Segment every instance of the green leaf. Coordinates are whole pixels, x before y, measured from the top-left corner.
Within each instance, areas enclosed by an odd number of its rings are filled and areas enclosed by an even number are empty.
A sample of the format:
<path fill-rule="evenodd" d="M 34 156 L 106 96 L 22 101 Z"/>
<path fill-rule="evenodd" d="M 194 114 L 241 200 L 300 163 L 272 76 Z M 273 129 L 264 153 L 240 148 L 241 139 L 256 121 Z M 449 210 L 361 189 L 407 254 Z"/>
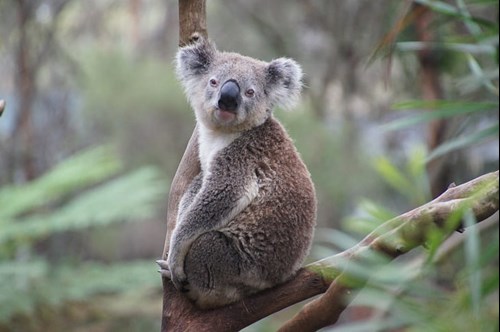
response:
<path fill-rule="evenodd" d="M 424 204 L 431 198 L 429 183 L 428 176 L 427 178 L 426 161 L 425 163 L 427 151 L 425 147 L 421 146 L 417 146 L 417 147 L 413 149 L 409 155 L 406 167 L 408 175 L 412 177 L 411 178 L 415 188 L 413 191 L 414 203 L 419 205 Z"/>
<path fill-rule="evenodd" d="M 469 4 L 473 4 L 486 5 L 498 4 L 500 2 L 497 0 L 468 0 Z"/>
<path fill-rule="evenodd" d="M 474 315 L 479 318 L 482 293 L 482 281 L 480 265 L 480 257 L 479 234 L 477 228 L 475 227 L 476 219 L 472 211 L 468 210 L 464 215 L 464 221 L 467 231 L 465 241 L 465 254 L 467 270 L 469 277 L 468 279 L 471 296 L 471 302 Z"/>
<path fill-rule="evenodd" d="M 493 40 L 490 44 L 485 43 L 490 40 L 486 40 L 482 43 L 476 43 L 472 44 L 462 43 L 440 42 L 422 42 L 418 41 L 400 42 L 396 43 L 396 48 L 401 51 L 406 52 L 411 52 L 425 50 L 425 49 L 442 50 L 454 51 L 454 52 L 474 54 L 488 54 L 493 55 L 497 51 Z"/>
<path fill-rule="evenodd" d="M 5 321 L 14 314 L 24 314 L 28 315 L 35 309 L 36 301 L 36 297 L 32 292 L 39 281 L 45 277 L 50 271 L 49 266 L 45 260 L 37 260 L 28 262 L 20 261 L 16 261 L 0 262 L 0 280 L 4 281 L 0 285 L 0 322 Z"/>
<path fill-rule="evenodd" d="M 483 287 L 481 291 L 482 295 L 483 296 L 487 296 L 497 291 L 498 291 L 500 278 L 498 273 L 496 273 L 489 277 L 485 278 L 484 282 L 483 283 Z"/>
<path fill-rule="evenodd" d="M 335 244 L 335 247 L 342 249 L 340 250 L 345 250 L 355 245 L 359 241 L 355 238 L 354 238 L 348 234 L 334 229 L 328 228 L 318 228 L 316 233 L 315 238 L 318 241 L 333 243 Z"/>
<path fill-rule="evenodd" d="M 40 178 L 30 183 L 20 186 L 5 186 L 0 189 L 0 223 L 5 220 L 27 212 L 34 209 L 41 207 L 46 204 L 60 199 L 75 191 L 95 184 L 117 173 L 122 167 L 116 155 L 108 145 L 87 150 L 69 158 L 48 172 Z"/>
<path fill-rule="evenodd" d="M 442 1 L 432 0 L 415 0 L 416 3 L 427 6 L 428 7 L 432 10 L 439 13 L 452 16 L 460 16 L 460 12 L 458 8 L 447 3 Z"/>
<path fill-rule="evenodd" d="M 393 165 L 385 158 L 378 158 L 375 163 L 375 167 L 378 172 L 383 178 L 386 182 L 401 193 L 405 194 L 411 191 L 413 187 L 412 183 Z"/>
<path fill-rule="evenodd" d="M 498 88 L 494 86 L 494 85 L 484 72 L 481 67 L 480 65 L 474 57 L 470 54 L 466 54 L 467 58 L 467 61 L 469 68 L 474 76 L 475 77 L 480 81 L 482 85 L 486 87 L 489 91 L 498 96 Z"/>
<path fill-rule="evenodd" d="M 154 211 L 155 204 L 165 195 L 167 184 L 159 180 L 159 174 L 155 169 L 145 167 L 120 177 L 78 196 L 73 200 L 53 213 L 36 215 L 17 220 L 11 224 L 4 225 L 0 237 L 0 244 L 4 243 L 9 240 L 34 239 L 39 239 L 55 233 L 71 230 L 85 229 L 89 227 L 127 221 L 140 220 L 150 216 Z"/>
<path fill-rule="evenodd" d="M 377 227 L 396 216 L 396 214 L 383 206 L 376 203 L 368 199 L 363 199 L 358 205 L 357 210 L 354 216 L 348 217 L 344 219 L 343 223 L 346 229 L 356 232 L 360 234 L 366 234 L 372 231 Z"/>
<path fill-rule="evenodd" d="M 425 109 L 433 111 L 420 112 L 417 114 L 393 121 L 380 127 L 386 131 L 396 130 L 423 123 L 439 119 L 447 118 L 455 116 L 469 114 L 473 113 L 490 111 L 498 108 L 498 103 L 488 102 L 466 102 L 460 101 L 438 100 L 430 101 L 415 100 L 411 101 L 405 101 L 393 105 L 393 109 L 399 110 L 416 109 Z"/>
<path fill-rule="evenodd" d="M 161 285 L 159 276 L 156 272 L 156 266 L 153 260 L 137 260 L 126 262 L 115 262 L 111 265 L 91 262 L 87 262 L 76 265 L 65 265 L 49 264 L 43 259 L 37 258 L 33 260 L 25 262 L 15 261 L 0 263 L 0 280 L 4 281 L 0 285 L 0 322 L 7 322 L 14 314 L 24 314 L 29 315 L 42 306 L 63 304 L 69 301 L 90 300 L 91 297 L 99 295 L 115 295 L 134 292 L 140 289 L 150 289 Z"/>
<path fill-rule="evenodd" d="M 428 7 L 432 11 L 446 16 L 460 19 L 463 22 L 472 22 L 482 27 L 489 28 L 496 25 L 492 22 L 478 17 L 472 17 L 462 11 L 458 8 L 454 6 L 442 1 L 432 0 L 415 0 L 414 2 Z"/>
<path fill-rule="evenodd" d="M 430 153 L 426 160 L 427 162 L 446 154 L 481 142 L 487 139 L 498 137 L 499 131 L 499 125 L 498 123 L 494 125 L 478 132 L 475 132 L 469 135 L 462 136 L 449 141 L 441 145 L 434 150 Z"/>

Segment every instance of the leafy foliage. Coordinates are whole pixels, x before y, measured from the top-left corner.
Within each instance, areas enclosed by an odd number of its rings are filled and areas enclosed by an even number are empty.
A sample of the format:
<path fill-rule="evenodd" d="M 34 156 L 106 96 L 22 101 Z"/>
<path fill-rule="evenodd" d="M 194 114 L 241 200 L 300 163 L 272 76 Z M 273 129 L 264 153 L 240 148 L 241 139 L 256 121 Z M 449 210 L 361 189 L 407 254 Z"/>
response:
<path fill-rule="evenodd" d="M 60 232 L 81 231 L 127 221 L 140 221 L 153 216 L 157 204 L 163 199 L 167 185 L 154 168 L 146 167 L 125 173 L 117 155 L 110 146 L 102 146 L 82 152 L 66 160 L 35 181 L 21 186 L 7 186 L 0 189 L 0 225 L 0 277 L 3 281 L 0 286 L 0 326 L 14 317 L 34 315 L 39 309 L 48 306 L 61 306 L 69 301 L 87 301 L 97 294 L 120 294 L 134 290 L 151 288 L 159 283 L 151 261 L 134 261 L 109 265 L 74 258 L 70 261 L 53 262 L 37 254 L 36 247 L 41 241 L 49 238 Z"/>
<path fill-rule="evenodd" d="M 423 148 L 417 148 L 412 151 L 408 157 L 403 167 L 399 167 L 391 163 L 386 157 L 380 157 L 373 161 L 373 165 L 378 175 L 388 186 L 394 190 L 394 196 L 401 197 L 405 200 L 403 203 L 399 203 L 398 206 L 403 206 L 414 207 L 425 204 L 430 198 L 430 192 L 425 167 L 425 153 Z M 354 214 L 344 220 L 344 225 L 347 230 L 356 232 L 360 234 L 367 234 L 377 227 L 404 211 L 400 209 L 396 211 L 382 205 L 383 202 L 377 202 L 364 198 L 359 204 Z"/>
<path fill-rule="evenodd" d="M 353 306 L 364 306 L 372 309 L 372 316 L 361 322 L 346 323 L 327 331 L 385 331 L 402 328 L 407 331 L 496 331 L 498 327 L 499 308 L 496 297 L 499 289 L 498 254 L 499 243 L 498 224 L 486 224 L 479 226 L 473 226 L 476 222 L 469 210 L 458 211 L 448 219 L 448 229 L 455 229 L 462 219 L 467 228 L 465 234 L 452 236 L 453 240 L 443 245 L 446 236 L 443 232 L 435 230 L 429 232 L 426 239 L 426 250 L 413 257 L 405 257 L 389 263 L 384 257 L 377 254 L 352 263 L 346 267 L 349 274 L 349 282 L 361 282 L 367 285 L 353 302 Z M 391 218 L 391 214 L 395 215 L 405 211 L 391 212 L 373 202 L 361 204 L 358 214 L 345 220 L 347 227 L 358 232 L 364 236 L 369 231 Z M 330 238 L 344 250 L 356 244 L 357 240 L 338 233 Z M 410 178 L 399 171 L 387 176 L 397 176 L 391 181 L 396 182 L 399 177 Z M 404 193 L 409 188 L 399 187 L 400 193 Z M 407 193 L 401 196 L 412 197 Z M 481 232 L 481 227 L 488 231 Z"/>
<path fill-rule="evenodd" d="M 488 1 L 471 1 L 457 0 L 454 4 L 442 1 L 416 0 L 415 2 L 433 11 L 436 16 L 436 22 L 432 25 L 440 39 L 431 43 L 418 41 L 401 41 L 396 43 L 395 49 L 405 54 L 430 50 L 436 53 L 440 52 L 443 56 L 443 70 L 448 67 L 453 69 L 448 71 L 453 88 L 447 90 L 447 100 L 424 101 L 420 100 L 399 102 L 392 107 L 397 110 L 406 110 L 412 113 L 381 127 L 387 130 L 397 130 L 422 123 L 427 123 L 434 120 L 453 118 L 460 123 L 450 139 L 429 154 L 428 161 L 455 151 L 461 150 L 488 140 L 498 139 L 499 130 L 498 119 L 499 106 L 498 101 L 499 92 L 498 85 L 499 74 L 498 43 L 499 37 L 498 20 L 496 16 L 491 18 L 475 16 L 473 12 L 485 7 L 496 13 L 498 9 L 498 0 Z M 396 29 L 391 31 L 390 36 L 395 36 L 403 31 Z M 386 45 L 392 40 L 386 39 L 382 45 Z M 465 28 L 455 28 L 460 25 Z M 481 119 L 488 119 L 480 123 Z"/>
<path fill-rule="evenodd" d="M 497 300 L 499 290 L 498 253 L 499 244 L 498 223 L 467 228 L 464 237 L 454 236 L 452 241 L 443 246 L 445 235 L 430 231 L 427 238 L 427 250 L 414 257 L 394 261 L 379 269 L 381 257 L 361 262 L 350 267 L 353 278 L 367 281 L 367 286 L 352 304 L 370 307 L 374 313 L 365 321 L 346 324 L 327 330 L 339 332 L 403 330 L 413 331 L 498 331 L 499 306 Z M 453 89 L 448 89 L 448 99 L 431 101 L 415 100 L 396 103 L 393 109 L 408 112 L 399 119 L 382 126 L 385 130 L 398 130 L 440 119 L 452 119 L 459 124 L 453 136 L 430 153 L 416 151 L 408 159 L 406 167 L 397 167 L 388 160 L 383 158 L 376 161 L 374 167 L 382 178 L 397 192 L 398 196 L 407 198 L 411 206 L 423 203 L 429 199 L 425 166 L 426 162 L 489 140 L 498 140 L 498 17 L 495 21 L 470 14 L 472 7 L 480 5 L 498 13 L 498 0 L 445 2 L 441 1 L 416 0 L 415 2 L 433 11 L 437 18 L 434 26 L 442 40 L 431 45 L 421 42 L 398 42 L 395 49 L 404 52 L 413 52 L 429 48 L 453 53 L 454 66 L 448 67 Z M 364 234 L 403 211 L 391 211 L 376 202 L 364 200 L 353 216 L 344 220 L 347 229 Z M 476 223 L 469 210 L 456 212 L 448 221 L 449 228 L 454 229 L 461 220 L 466 227 Z M 390 35 L 391 39 L 402 32 L 401 27 L 407 27 L 409 18 L 405 17 Z M 454 25 L 460 25 L 466 29 L 453 29 Z M 348 248 L 355 242 L 343 244 Z M 473 125 L 482 121 L 483 125 Z M 389 37 L 383 43 L 389 43 Z"/>
<path fill-rule="evenodd" d="M 318 224 L 338 228 L 340 219 L 352 210 L 354 201 L 361 195 L 374 196 L 380 192 L 381 181 L 376 177 L 376 173 L 366 161 L 369 157 L 369 153 L 361 141 L 353 137 L 354 128 L 346 126 L 334 132 L 325 126 L 324 122 L 312 116 L 309 108 L 304 108 L 289 112 L 278 110 L 275 115 L 282 121 L 292 137 L 297 148 L 307 165 L 312 177 L 318 197 L 324 204 L 320 204 L 318 214 Z"/>
<path fill-rule="evenodd" d="M 58 266 L 55 270 L 51 271 L 51 265 L 43 259 L 35 259 L 28 262 L 4 262 L 0 264 L 0 277 L 11 282 L 3 282 L 0 286 L 0 303 L 9 304 L 0 306 L 0 324 L 13 316 L 26 316 L 33 315 L 39 306 L 61 306 L 71 301 L 89 301 L 93 295 L 118 295 L 132 290 L 152 288 L 158 285 L 158 276 L 154 273 L 144 273 L 149 270 L 154 271 L 154 261 L 137 261 L 108 265 L 91 262 L 80 264 L 70 264 Z"/>
<path fill-rule="evenodd" d="M 0 189 L 0 205 L 2 208 L 0 215 L 2 222 L 15 217 L 32 209 L 36 209 L 48 204 L 52 201 L 58 200 L 69 193 L 97 183 L 114 174 L 119 170 L 120 164 L 115 156 L 113 156 L 111 149 L 103 146 L 86 151 L 66 160 L 57 166 L 42 177 L 21 187 L 15 186 L 5 186 Z"/>
<path fill-rule="evenodd" d="M 193 113 L 185 99 L 183 92 L 176 78 L 169 60 L 160 59 L 150 56 L 137 59 L 122 51 L 112 50 L 98 50 L 92 49 L 86 51 L 80 60 L 84 75 L 82 82 L 82 90 L 85 99 L 84 118 L 106 137 L 111 137 L 122 153 L 128 165 L 155 164 L 168 174 L 174 173 L 193 129 Z"/>

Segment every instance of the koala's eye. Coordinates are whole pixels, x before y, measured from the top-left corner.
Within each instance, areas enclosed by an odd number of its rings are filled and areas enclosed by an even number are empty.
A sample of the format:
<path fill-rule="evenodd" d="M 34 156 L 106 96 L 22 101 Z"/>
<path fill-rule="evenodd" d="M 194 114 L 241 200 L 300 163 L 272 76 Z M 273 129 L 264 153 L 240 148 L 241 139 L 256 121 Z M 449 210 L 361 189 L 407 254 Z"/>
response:
<path fill-rule="evenodd" d="M 212 87 L 216 87 L 218 85 L 218 81 L 216 79 L 212 78 L 209 82 Z"/>
<path fill-rule="evenodd" d="M 249 89 L 245 91 L 245 95 L 248 97 L 253 97 L 255 93 L 256 92 L 252 89 Z"/>

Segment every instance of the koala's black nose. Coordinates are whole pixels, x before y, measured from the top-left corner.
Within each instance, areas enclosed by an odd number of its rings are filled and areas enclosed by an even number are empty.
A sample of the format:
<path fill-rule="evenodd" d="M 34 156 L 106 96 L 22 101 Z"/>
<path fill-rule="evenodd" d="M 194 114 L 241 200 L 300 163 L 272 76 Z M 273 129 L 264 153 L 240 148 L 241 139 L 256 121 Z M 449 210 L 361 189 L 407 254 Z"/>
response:
<path fill-rule="evenodd" d="M 224 111 L 235 111 L 238 107 L 240 103 L 241 99 L 240 93 L 240 89 L 236 81 L 232 80 L 227 80 L 221 88 L 218 103 L 219 108 Z"/>

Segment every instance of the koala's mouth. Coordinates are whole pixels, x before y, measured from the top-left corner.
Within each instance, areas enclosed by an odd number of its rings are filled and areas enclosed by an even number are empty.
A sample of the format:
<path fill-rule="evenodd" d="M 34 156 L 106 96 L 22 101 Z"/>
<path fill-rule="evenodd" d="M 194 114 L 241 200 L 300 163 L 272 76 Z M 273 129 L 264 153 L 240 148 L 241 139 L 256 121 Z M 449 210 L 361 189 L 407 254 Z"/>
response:
<path fill-rule="evenodd" d="M 217 108 L 215 111 L 215 116 L 217 120 L 223 123 L 227 123 L 231 122 L 235 120 L 237 116 L 235 111 L 231 110 L 226 110 L 221 108 Z"/>

